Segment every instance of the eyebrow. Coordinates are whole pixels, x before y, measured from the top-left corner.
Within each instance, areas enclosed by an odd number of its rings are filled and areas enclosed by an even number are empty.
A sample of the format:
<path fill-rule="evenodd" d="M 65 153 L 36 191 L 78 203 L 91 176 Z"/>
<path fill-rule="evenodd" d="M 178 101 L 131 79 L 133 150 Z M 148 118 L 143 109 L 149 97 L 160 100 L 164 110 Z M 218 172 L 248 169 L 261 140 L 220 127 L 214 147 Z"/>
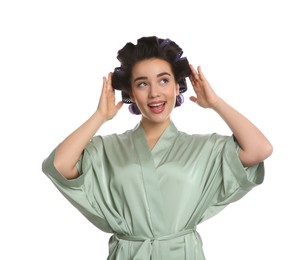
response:
<path fill-rule="evenodd" d="M 143 77 L 139 77 L 135 78 L 133 82 L 135 82 L 139 80 L 145 80 L 149 78 L 145 76 L 141 76 Z M 171 74 L 167 72 L 164 72 L 157 74 L 157 77 L 160 77 L 166 75 L 171 76 Z"/>

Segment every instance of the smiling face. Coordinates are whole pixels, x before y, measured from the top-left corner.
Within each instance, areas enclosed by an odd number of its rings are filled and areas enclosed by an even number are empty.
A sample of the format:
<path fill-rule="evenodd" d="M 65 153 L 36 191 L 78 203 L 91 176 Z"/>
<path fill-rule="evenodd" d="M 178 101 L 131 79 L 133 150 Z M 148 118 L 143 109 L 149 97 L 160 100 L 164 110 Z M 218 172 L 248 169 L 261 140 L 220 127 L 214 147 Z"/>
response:
<path fill-rule="evenodd" d="M 132 69 L 131 82 L 131 94 L 132 100 L 136 103 L 142 114 L 142 124 L 169 124 L 170 120 L 170 115 L 175 106 L 176 97 L 179 93 L 179 87 L 175 80 L 173 72 L 169 63 L 161 59 L 155 58 L 151 58 L 136 63 Z"/>

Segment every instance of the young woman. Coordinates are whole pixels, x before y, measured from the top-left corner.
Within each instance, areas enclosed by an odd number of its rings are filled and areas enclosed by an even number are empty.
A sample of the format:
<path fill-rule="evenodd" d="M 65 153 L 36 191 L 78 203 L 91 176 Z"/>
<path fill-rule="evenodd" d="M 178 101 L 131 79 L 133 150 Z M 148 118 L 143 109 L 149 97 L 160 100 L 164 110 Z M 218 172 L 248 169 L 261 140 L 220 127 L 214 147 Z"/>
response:
<path fill-rule="evenodd" d="M 103 79 L 103 86 L 98 108 L 89 119 L 62 142 L 58 146 L 43 163 L 43 171 L 71 203 L 95 225 L 103 231 L 113 233 L 109 243 L 109 259 L 200 260 L 205 259 L 202 248 L 202 243 L 195 226 L 216 214 L 229 204 L 241 198 L 254 187 L 263 182 L 264 172 L 263 162 L 272 152 L 272 146 L 259 129 L 215 93 L 199 68 L 195 69 L 182 54 L 182 50 L 174 41 L 152 37 L 143 37 L 138 40 L 137 44 L 127 43 L 118 53 L 118 58 L 121 63 L 120 67 Z M 171 111 L 183 102 L 182 93 L 187 90 L 186 77 L 189 77 L 196 95 L 189 98 L 203 108 L 210 108 L 217 112 L 232 130 L 232 136 L 224 136 L 216 134 L 205 134 L 189 135 L 178 130 L 170 118 Z M 130 103 L 130 112 L 141 115 L 141 120 L 135 128 L 124 133 L 105 136 L 94 135 L 105 122 L 114 118 L 124 103 Z M 115 103 L 115 89 L 122 91 L 122 101 Z"/>

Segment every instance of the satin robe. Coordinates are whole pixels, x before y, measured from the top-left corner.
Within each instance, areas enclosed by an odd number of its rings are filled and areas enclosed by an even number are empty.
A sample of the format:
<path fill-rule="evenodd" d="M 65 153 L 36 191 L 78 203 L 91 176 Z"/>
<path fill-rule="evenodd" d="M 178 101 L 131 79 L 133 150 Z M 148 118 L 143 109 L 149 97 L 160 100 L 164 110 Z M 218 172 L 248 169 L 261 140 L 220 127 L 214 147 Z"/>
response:
<path fill-rule="evenodd" d="M 51 180 L 65 197 L 90 221 L 101 230 L 113 233 L 110 239 L 108 260 L 204 260 L 201 237 L 196 230 L 196 226 L 201 222 L 215 215 L 230 203 L 241 198 L 254 187 L 263 182 L 264 174 L 264 166 L 263 162 L 252 167 L 244 168 L 239 160 L 238 153 L 239 147 L 232 136 L 222 136 L 217 134 L 199 135 L 190 135 L 177 130 L 172 121 L 151 151 L 141 124 L 122 134 L 114 134 L 106 136 L 95 136 L 86 147 L 77 165 L 80 175 L 77 179 L 69 180 L 65 179 L 56 169 L 53 163 L 56 148 L 43 163 L 43 171 Z"/>

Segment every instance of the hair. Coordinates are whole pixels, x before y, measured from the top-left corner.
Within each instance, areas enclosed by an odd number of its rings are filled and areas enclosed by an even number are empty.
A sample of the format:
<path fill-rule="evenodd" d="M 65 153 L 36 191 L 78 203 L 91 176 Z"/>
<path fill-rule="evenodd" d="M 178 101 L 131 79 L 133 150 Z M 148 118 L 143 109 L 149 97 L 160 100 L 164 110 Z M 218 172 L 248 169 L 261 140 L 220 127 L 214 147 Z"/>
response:
<path fill-rule="evenodd" d="M 132 104 L 129 108 L 130 112 L 136 114 L 140 114 L 138 108 L 134 110 L 135 105 L 130 97 L 131 89 L 131 80 L 132 70 L 135 64 L 140 61 L 152 58 L 158 58 L 167 61 L 170 65 L 174 75 L 175 80 L 179 85 L 179 94 L 177 97 L 175 106 L 180 106 L 183 102 L 183 98 L 181 94 L 187 90 L 186 78 L 191 74 L 189 63 L 186 57 L 182 57 L 183 51 L 175 42 L 168 39 L 162 39 L 155 36 L 148 37 L 143 37 L 137 40 L 137 44 L 135 45 L 129 41 L 122 49 L 118 51 L 117 59 L 121 62 L 121 66 L 114 69 L 112 77 L 112 84 L 113 88 L 122 91 L 122 101 L 128 104 Z"/>

